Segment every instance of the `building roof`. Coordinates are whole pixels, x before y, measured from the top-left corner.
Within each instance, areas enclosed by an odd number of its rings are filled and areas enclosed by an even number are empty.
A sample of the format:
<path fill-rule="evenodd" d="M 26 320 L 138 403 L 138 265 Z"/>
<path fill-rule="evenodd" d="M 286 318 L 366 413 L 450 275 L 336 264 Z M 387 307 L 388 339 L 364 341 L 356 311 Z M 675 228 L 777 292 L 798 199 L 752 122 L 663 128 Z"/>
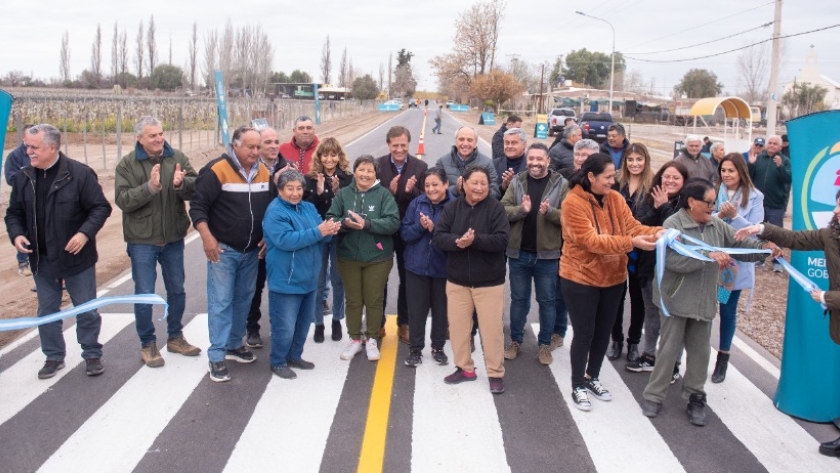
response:
<path fill-rule="evenodd" d="M 718 97 L 704 98 L 697 101 L 691 108 L 689 114 L 692 116 L 705 116 L 714 114 L 718 107 L 723 108 L 726 118 L 747 118 L 751 117 L 751 113 L 749 104 L 741 98 L 732 96 L 734 97 Z"/>

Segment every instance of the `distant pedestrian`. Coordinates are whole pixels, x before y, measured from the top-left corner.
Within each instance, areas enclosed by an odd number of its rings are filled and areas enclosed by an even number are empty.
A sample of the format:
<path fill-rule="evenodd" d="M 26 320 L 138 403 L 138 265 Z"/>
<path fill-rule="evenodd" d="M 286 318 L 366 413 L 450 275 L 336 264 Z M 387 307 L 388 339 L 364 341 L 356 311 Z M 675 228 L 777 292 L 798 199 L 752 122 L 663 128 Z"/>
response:
<path fill-rule="evenodd" d="M 10 187 L 14 185 L 15 177 L 19 171 L 30 164 L 30 160 L 27 154 L 26 145 L 23 141 L 18 147 L 13 150 L 6 156 L 4 164 L 5 177 L 6 181 Z M 32 275 L 28 254 L 23 252 L 17 251 L 16 256 L 18 268 L 18 275 L 27 277 Z M 22 131 L 22 136 L 26 137 L 26 131 L 34 126 L 33 124 L 26 124 Z"/>
<path fill-rule="evenodd" d="M 435 127 L 433 127 L 432 132 L 433 133 L 442 134 L 441 130 L 442 118 L 442 112 L 443 106 L 439 105 L 438 109 L 436 111 L 434 120 L 435 122 Z"/>
<path fill-rule="evenodd" d="M 493 135 L 491 146 L 491 159 L 504 157 L 504 134 L 508 129 L 515 128 L 521 128 L 523 119 L 516 115 L 510 115 L 501 126 Z"/>

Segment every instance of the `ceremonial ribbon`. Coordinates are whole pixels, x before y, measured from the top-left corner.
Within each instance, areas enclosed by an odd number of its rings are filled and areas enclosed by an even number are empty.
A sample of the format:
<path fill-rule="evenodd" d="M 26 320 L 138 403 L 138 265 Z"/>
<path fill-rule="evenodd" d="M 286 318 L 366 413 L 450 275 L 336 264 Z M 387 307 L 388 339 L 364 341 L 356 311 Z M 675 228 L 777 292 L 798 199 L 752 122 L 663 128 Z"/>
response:
<path fill-rule="evenodd" d="M 165 305 L 163 318 L 167 318 L 168 305 L 164 299 L 160 296 L 155 294 L 140 294 L 138 295 L 112 296 L 97 298 L 80 305 L 61 311 L 41 317 L 27 317 L 4 320 L 0 320 L 0 331 L 18 330 L 32 328 L 45 324 L 75 316 L 96 309 L 113 304 L 144 304 Z"/>

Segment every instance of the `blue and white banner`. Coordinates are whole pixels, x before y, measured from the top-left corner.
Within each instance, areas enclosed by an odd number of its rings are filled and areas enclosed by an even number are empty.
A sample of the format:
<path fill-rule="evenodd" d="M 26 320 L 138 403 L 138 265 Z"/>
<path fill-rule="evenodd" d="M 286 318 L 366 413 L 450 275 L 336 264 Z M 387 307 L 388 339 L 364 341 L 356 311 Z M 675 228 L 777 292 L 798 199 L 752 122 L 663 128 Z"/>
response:
<path fill-rule="evenodd" d="M 162 297 L 155 294 L 141 294 L 137 295 L 113 296 L 101 297 L 73 307 L 51 314 L 40 317 L 26 317 L 4 320 L 0 320 L 0 331 L 19 330 L 32 328 L 59 320 L 63 320 L 95 309 L 114 304 L 143 304 L 164 305 L 165 307 L 163 319 L 167 316 L 168 304 Z"/>
<path fill-rule="evenodd" d="M 228 115 L 226 105 L 226 90 L 222 71 L 217 69 L 215 72 L 215 83 L 217 103 L 218 118 L 222 136 L 223 144 L 226 146 L 230 144 L 230 134 L 228 122 Z"/>
<path fill-rule="evenodd" d="M 13 101 L 13 97 L 7 92 L 1 89 L 0 90 L 0 169 L 2 169 L 3 160 L 3 155 L 2 150 L 5 139 L 7 124 L 9 119 Z"/>

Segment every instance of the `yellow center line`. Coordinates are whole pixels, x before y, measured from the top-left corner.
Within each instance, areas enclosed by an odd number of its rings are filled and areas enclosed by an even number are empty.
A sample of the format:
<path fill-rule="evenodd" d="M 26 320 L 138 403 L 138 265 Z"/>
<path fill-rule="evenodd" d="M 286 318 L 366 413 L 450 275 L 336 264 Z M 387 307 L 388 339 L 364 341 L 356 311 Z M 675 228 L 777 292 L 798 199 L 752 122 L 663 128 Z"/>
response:
<path fill-rule="evenodd" d="M 383 468 L 390 408 L 397 352 L 397 329 L 396 316 L 386 316 L 386 329 L 387 333 L 380 348 L 381 357 L 378 364 L 371 394 L 369 407 L 364 436 L 357 471 L 361 473 L 381 472 Z"/>

